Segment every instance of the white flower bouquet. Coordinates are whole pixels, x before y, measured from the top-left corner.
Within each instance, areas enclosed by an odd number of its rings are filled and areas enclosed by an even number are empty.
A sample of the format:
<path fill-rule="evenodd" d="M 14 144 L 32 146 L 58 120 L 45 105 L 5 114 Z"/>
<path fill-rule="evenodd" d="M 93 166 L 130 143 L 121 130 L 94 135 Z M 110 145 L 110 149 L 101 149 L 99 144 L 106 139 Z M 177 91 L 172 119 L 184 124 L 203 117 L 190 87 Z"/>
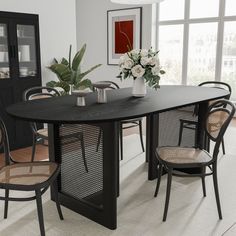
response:
<path fill-rule="evenodd" d="M 143 77 L 148 86 L 152 87 L 156 89 L 160 87 L 159 86 L 160 75 L 165 73 L 165 71 L 161 69 L 160 63 L 158 57 L 158 52 L 155 52 L 151 49 L 147 50 L 147 49 L 135 49 L 131 51 L 126 53 L 120 57 L 119 65 L 120 69 L 120 73 L 117 77 L 121 79 L 132 78 L 134 79 Z"/>

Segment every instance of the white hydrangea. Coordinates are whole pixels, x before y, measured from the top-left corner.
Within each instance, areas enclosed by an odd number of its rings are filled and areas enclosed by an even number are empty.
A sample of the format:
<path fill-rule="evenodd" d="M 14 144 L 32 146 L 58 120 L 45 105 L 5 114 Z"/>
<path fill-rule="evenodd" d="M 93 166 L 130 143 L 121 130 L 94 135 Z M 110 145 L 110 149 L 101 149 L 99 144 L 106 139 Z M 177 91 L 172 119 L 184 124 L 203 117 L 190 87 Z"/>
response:
<path fill-rule="evenodd" d="M 122 55 L 119 60 L 119 66 L 122 66 L 124 64 L 125 60 L 125 56 L 123 55 Z"/>
<path fill-rule="evenodd" d="M 142 57 L 140 61 L 141 65 L 145 66 L 149 64 L 150 58 L 146 57 Z"/>
<path fill-rule="evenodd" d="M 129 59 L 126 59 L 123 65 L 124 68 L 126 69 L 130 69 L 134 66 L 134 62 L 131 58 L 127 58 Z"/>
<path fill-rule="evenodd" d="M 159 66 L 159 64 L 160 64 L 158 59 L 156 57 L 152 57 L 149 62 L 150 65 L 153 66 Z"/>
<path fill-rule="evenodd" d="M 148 50 L 146 49 L 142 49 L 140 53 L 141 57 L 147 57 L 148 55 Z"/>
<path fill-rule="evenodd" d="M 133 56 L 137 56 L 140 52 L 140 49 L 133 49 L 131 52 L 132 57 Z"/>
<path fill-rule="evenodd" d="M 138 78 L 142 77 L 145 73 L 145 69 L 140 65 L 135 65 L 137 66 L 134 66 L 131 70 L 133 77 Z"/>
<path fill-rule="evenodd" d="M 152 74 L 155 75 L 159 75 L 160 73 L 160 67 L 161 66 L 157 65 L 153 67 L 152 70 Z"/>
<path fill-rule="evenodd" d="M 119 66 L 122 67 L 123 67 L 123 66 L 125 62 L 129 57 L 127 53 L 126 53 L 120 57 L 119 62 Z"/>

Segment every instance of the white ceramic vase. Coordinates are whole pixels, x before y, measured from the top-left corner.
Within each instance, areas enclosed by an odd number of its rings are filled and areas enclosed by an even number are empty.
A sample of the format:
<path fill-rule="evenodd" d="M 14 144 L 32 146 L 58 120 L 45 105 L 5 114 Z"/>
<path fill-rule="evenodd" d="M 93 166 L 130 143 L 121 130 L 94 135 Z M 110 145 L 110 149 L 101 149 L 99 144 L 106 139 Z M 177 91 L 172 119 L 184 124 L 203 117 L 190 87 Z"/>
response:
<path fill-rule="evenodd" d="M 146 86 L 145 79 L 142 77 L 134 79 L 133 86 L 132 95 L 135 97 L 144 97 L 146 94 Z"/>

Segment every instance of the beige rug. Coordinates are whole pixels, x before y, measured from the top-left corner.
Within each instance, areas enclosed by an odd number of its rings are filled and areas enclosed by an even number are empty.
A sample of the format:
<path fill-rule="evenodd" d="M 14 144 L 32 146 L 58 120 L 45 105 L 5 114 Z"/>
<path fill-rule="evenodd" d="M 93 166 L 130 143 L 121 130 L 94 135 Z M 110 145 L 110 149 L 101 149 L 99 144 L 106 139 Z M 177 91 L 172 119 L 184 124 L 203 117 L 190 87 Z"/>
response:
<path fill-rule="evenodd" d="M 206 181 L 207 191 L 207 197 L 203 199 L 202 194 L 201 181 L 198 179 L 181 179 L 174 176 L 167 222 L 163 223 L 162 218 L 166 186 L 166 177 L 165 175 L 160 187 L 160 192 L 157 198 L 153 198 L 156 181 L 147 181 L 147 166 L 145 163 L 145 157 L 141 150 L 138 134 L 125 137 L 124 144 L 124 161 L 121 162 L 121 187 L 120 196 L 118 199 L 118 226 L 117 230 L 112 231 L 66 208 L 62 207 L 65 220 L 60 222 L 54 202 L 50 201 L 49 191 L 44 197 L 44 210 L 46 234 L 49 236 L 106 236 L 110 235 L 123 236 L 212 236 L 221 236 L 224 232 L 226 236 L 236 235 L 236 226 L 227 231 L 236 221 L 236 156 L 233 149 L 233 153 L 227 146 L 227 155 L 219 159 L 219 184 L 222 206 L 223 216 L 223 220 L 218 220 L 218 217 L 214 193 L 212 180 L 209 176 Z M 0 205 L 0 211 L 2 215 L 0 219 L 0 236 L 34 236 L 39 235 L 39 231 L 36 208 L 36 203 L 34 202 L 11 202 L 9 206 L 9 215 L 7 220 L 3 220 L 3 201 Z M 227 138 L 235 140 L 236 134 L 236 130 L 233 130 Z M 15 193 L 18 197 L 21 193 Z"/>

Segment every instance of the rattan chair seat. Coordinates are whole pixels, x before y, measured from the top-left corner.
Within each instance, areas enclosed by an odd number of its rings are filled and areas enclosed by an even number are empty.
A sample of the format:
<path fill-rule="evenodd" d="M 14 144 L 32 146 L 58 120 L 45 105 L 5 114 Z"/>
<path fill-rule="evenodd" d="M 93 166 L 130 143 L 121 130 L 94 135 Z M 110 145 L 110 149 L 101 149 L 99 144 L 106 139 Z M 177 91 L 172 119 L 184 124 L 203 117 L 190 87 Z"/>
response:
<path fill-rule="evenodd" d="M 207 163 L 211 161 L 213 159 L 212 158 L 209 153 L 208 153 L 204 150 L 197 149 L 193 148 L 173 147 L 160 147 L 162 148 L 157 148 L 157 153 L 159 156 L 159 158 L 166 162 L 176 164 L 180 164 Z"/>
<path fill-rule="evenodd" d="M 28 163 L 20 163 L 4 166 L 0 171 L 0 184 L 26 185 L 28 186 L 30 185 L 34 185 L 43 183 L 49 179 L 54 173 L 57 170 L 58 166 L 56 163 L 48 162 L 32 162 Z"/>

